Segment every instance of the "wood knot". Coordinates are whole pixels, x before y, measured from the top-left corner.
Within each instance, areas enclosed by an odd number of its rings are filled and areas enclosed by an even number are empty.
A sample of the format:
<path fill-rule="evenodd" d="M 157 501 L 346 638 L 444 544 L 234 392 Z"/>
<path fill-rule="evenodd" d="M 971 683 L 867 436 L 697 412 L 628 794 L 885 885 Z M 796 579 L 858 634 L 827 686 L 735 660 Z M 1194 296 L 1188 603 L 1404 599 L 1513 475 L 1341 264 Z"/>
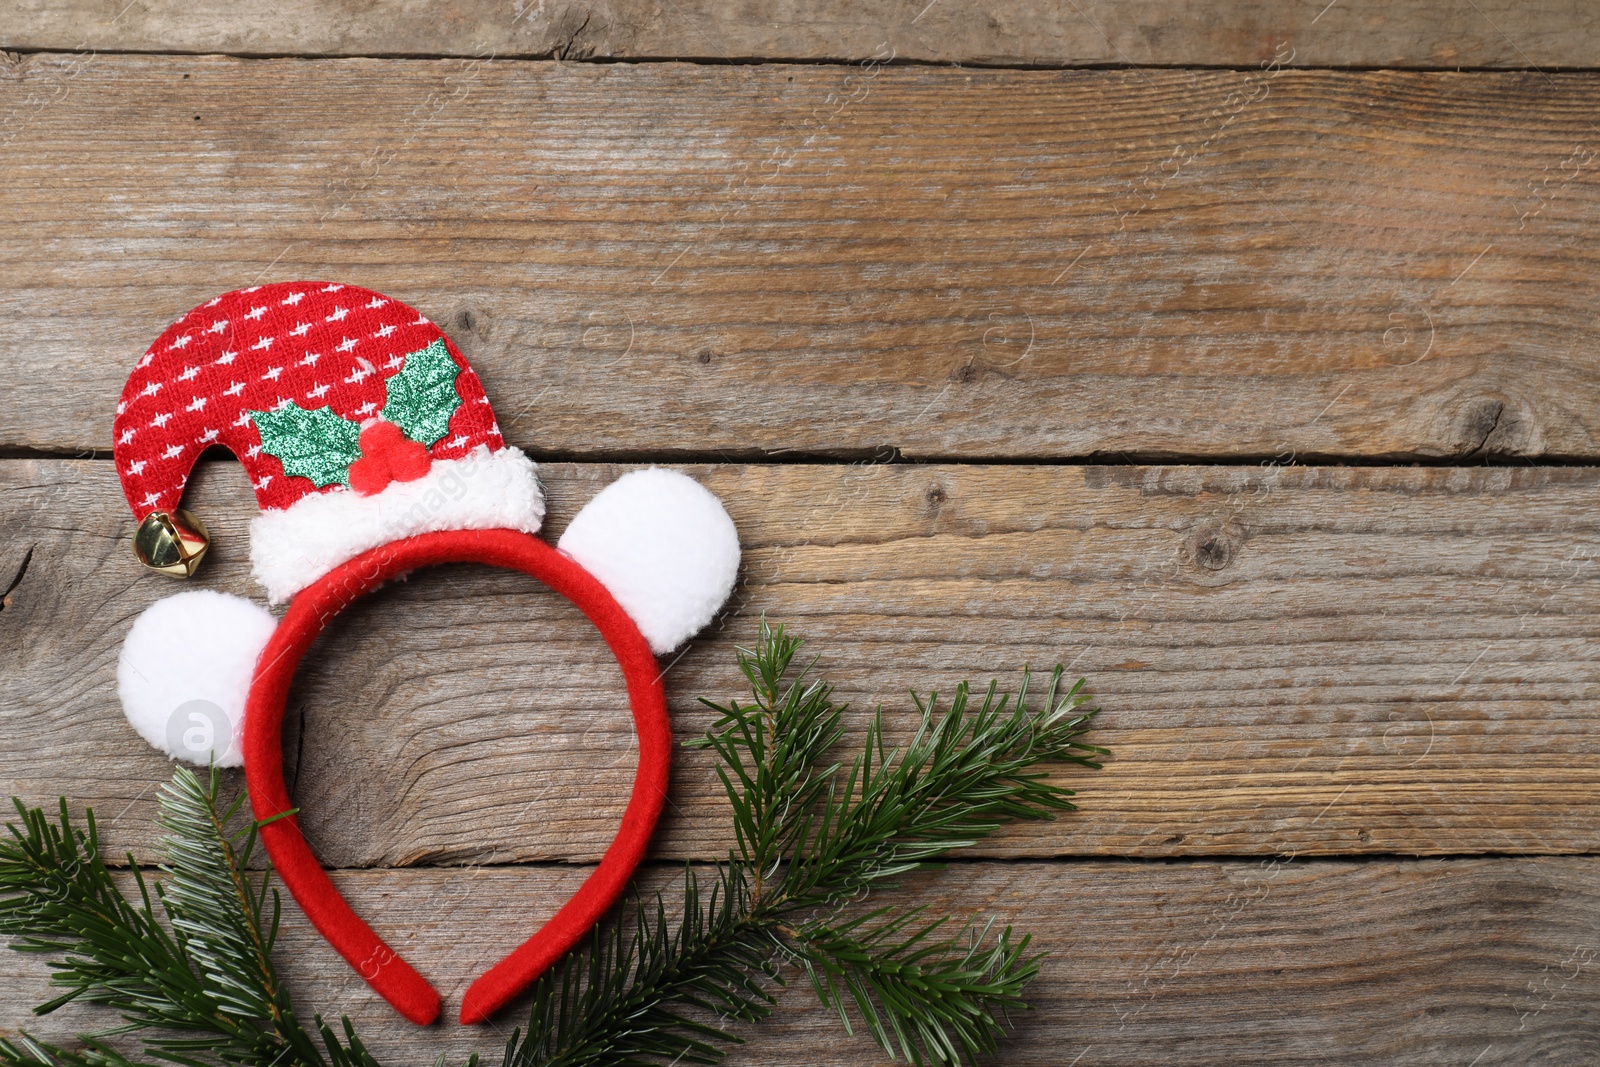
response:
<path fill-rule="evenodd" d="M 1208 571 L 1221 571 L 1232 564 L 1242 547 L 1245 539 L 1245 531 L 1238 524 L 1214 520 L 1206 520 L 1190 531 L 1184 542 L 1185 555 L 1192 562 Z"/>
<path fill-rule="evenodd" d="M 469 307 L 462 310 L 456 316 L 460 328 L 480 339 L 487 339 L 488 323 L 482 314 Z"/>
<path fill-rule="evenodd" d="M 697 354 L 695 358 L 697 363 L 704 365 L 711 363 L 713 356 L 712 351 L 708 348 L 702 348 Z"/>
<path fill-rule="evenodd" d="M 926 501 L 931 509 L 936 511 L 947 501 L 947 495 L 945 491 L 942 487 L 936 485 L 930 488 L 926 494 Z"/>
<path fill-rule="evenodd" d="M 1492 454 L 1503 450 L 1508 435 L 1504 432 L 1515 419 L 1508 417 L 1505 402 L 1493 397 L 1480 397 L 1468 403 L 1463 414 L 1462 451 L 1467 457 L 1483 453 Z"/>

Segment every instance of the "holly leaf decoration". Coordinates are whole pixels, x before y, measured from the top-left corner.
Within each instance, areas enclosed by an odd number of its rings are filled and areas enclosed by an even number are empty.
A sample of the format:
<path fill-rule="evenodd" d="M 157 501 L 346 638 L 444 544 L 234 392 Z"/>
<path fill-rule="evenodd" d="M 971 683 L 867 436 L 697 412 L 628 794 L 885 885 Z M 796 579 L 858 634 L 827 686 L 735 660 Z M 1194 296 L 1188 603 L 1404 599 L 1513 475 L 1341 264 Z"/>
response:
<path fill-rule="evenodd" d="M 320 488 L 335 484 L 348 484 L 348 471 L 351 464 L 360 457 L 360 424 L 338 416 L 327 406 L 309 410 L 291 402 L 275 410 L 249 412 L 261 436 L 263 450 L 278 459 L 287 475 L 307 478 Z"/>
<path fill-rule="evenodd" d="M 405 355 L 401 370 L 386 380 L 386 402 L 381 414 L 385 420 L 398 426 L 409 438 L 430 447 L 447 433 L 450 420 L 462 402 L 454 383 L 461 370 L 440 338 L 425 348 Z"/>

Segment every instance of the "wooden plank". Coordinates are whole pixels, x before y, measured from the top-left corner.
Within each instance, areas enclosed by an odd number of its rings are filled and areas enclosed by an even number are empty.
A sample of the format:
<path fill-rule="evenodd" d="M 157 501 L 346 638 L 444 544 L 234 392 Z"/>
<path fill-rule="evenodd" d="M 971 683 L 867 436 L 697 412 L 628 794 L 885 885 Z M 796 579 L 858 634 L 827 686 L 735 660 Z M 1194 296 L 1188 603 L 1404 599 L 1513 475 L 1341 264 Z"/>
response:
<path fill-rule="evenodd" d="M 0 349 L 0 447 L 68 455 L 108 447 L 111 410 L 133 360 L 170 319 L 220 290 L 266 280 L 330 276 L 392 292 L 444 324 L 481 370 L 510 438 L 546 457 L 605 458 L 904 455 L 923 458 L 1224 457 L 1592 457 L 1600 454 L 1600 337 L 1592 307 L 1600 266 L 1592 231 L 1600 201 L 1591 117 L 1600 105 L 1600 75 L 1267 71 L 981 71 L 917 68 L 568 64 L 33 55 L 1 67 L 0 317 L 13 324 Z"/>
<path fill-rule="evenodd" d="M 1360 1062 L 1387 1065 L 1587 1063 L 1600 1045 L 1594 912 L 1600 905 L 1600 862 L 1591 856 L 1537 860 L 1313 862 L 991 864 L 965 865 L 915 882 L 916 897 L 939 910 L 994 914 L 1031 931 L 1050 956 L 1000 1063 L 1047 1066 Z M 449 1014 L 475 974 L 553 911 L 584 875 L 583 869 L 494 869 L 343 872 L 337 878 L 354 903 L 445 994 Z M 473 1048 L 493 1058 L 526 1009 L 516 1004 L 487 1028 L 463 1028 L 452 1021 L 424 1030 L 401 1021 L 319 940 L 290 902 L 279 956 L 303 1014 L 350 1014 L 363 1038 L 386 1063 L 427 1063 L 443 1051 L 457 1064 Z M 751 1039 L 730 1064 L 884 1064 L 868 1038 L 845 1036 L 800 980 L 769 1024 L 742 1031 Z M 0 1023 L 61 1039 L 106 1015 L 78 1005 L 35 1021 L 23 1013 L 45 993 L 42 961 L 6 952 L 0 959 Z M 676 875 L 657 870 L 647 878 L 657 884 Z"/>
<path fill-rule="evenodd" d="M 93 0 L 9 0 L 0 19 L 0 47 L 19 49 L 233 53 L 248 55 L 366 55 L 548 57 L 573 59 L 860 60 L 889 55 L 903 61 L 1008 66 L 1143 65 L 1253 66 L 1280 53 L 1308 66 L 1553 68 L 1596 66 L 1600 53 L 1594 22 L 1578 3 L 1523 4 L 1510 0 L 1415 0 L 1285 4 L 1259 0 L 1234 0 L 1206 5 L 1088 0 L 1063 6 L 1038 0 L 1004 0 L 980 5 L 969 0 L 830 0 L 744 5 L 722 0 L 683 0 L 666 5 L 639 0 L 563 5 L 537 0 L 466 0 L 443 9 L 407 0 L 378 2 L 291 0 L 243 9 L 218 0 L 172 5 Z"/>
<path fill-rule="evenodd" d="M 1095 737 L 1116 753 L 1103 772 L 1067 771 L 1084 809 L 1058 822 L 1011 829 L 983 848 L 989 856 L 1569 852 L 1600 848 L 1600 570 L 1600 469 L 1158 468 L 725 465 L 690 469 L 729 504 L 747 551 L 734 613 L 670 663 L 667 688 L 679 736 L 695 737 L 710 717 L 694 700 L 739 692 L 731 645 L 749 641 L 761 612 L 806 636 L 860 722 L 881 701 L 896 731 L 910 728 L 907 693 L 1064 661 L 1089 678 L 1105 710 Z M 335 626 L 307 666 L 294 701 L 307 726 L 295 790 L 312 841 L 333 866 L 595 859 L 610 838 L 632 775 L 631 725 L 614 665 L 577 613 L 511 576 L 447 567 L 380 591 Z M 167 762 L 136 739 L 117 711 L 113 679 L 119 644 L 134 615 L 177 584 L 139 572 L 127 548 L 132 524 L 106 461 L 0 461 L 9 557 L 32 555 L 0 618 L 0 788 L 42 804 L 60 793 L 94 805 L 109 828 L 147 854 L 154 789 L 168 775 Z M 682 754 L 657 852 L 664 857 L 718 858 L 730 842 L 724 802 L 707 753 Z M 244 524 L 255 509 L 238 464 L 204 464 L 190 502 L 218 535 L 203 584 L 248 595 Z M 545 464 L 554 533 L 618 468 L 606 465 Z"/>

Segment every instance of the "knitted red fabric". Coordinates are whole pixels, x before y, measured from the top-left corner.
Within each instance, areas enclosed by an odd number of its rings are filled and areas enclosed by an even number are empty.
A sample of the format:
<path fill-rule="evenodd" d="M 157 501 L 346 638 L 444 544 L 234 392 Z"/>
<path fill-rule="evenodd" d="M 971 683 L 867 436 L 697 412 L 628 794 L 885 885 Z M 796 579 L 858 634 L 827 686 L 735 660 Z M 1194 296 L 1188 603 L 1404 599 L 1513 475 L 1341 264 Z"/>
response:
<path fill-rule="evenodd" d="M 552 919 L 471 985 L 463 998 L 461 1022 L 481 1023 L 525 988 L 576 943 L 617 900 L 643 856 L 665 801 L 671 753 L 671 732 L 659 667 L 638 627 L 600 583 L 572 559 L 529 534 L 508 530 L 430 532 L 383 546 L 343 563 L 297 595 L 258 661 L 246 707 L 243 749 L 247 784 L 257 820 L 277 819 L 261 829 L 261 837 L 280 876 L 313 924 L 370 985 L 408 1019 L 423 1025 L 436 1020 L 441 1003 L 437 992 L 350 908 L 310 850 L 295 816 L 283 776 L 281 727 L 289 688 L 303 655 L 328 622 L 349 604 L 387 580 L 433 563 L 472 562 L 525 572 L 567 598 L 591 620 L 611 648 L 626 681 L 640 746 L 635 784 L 617 834 L 595 871 Z"/>
<path fill-rule="evenodd" d="M 262 508 L 285 508 L 307 494 L 337 489 L 284 473 L 280 460 L 262 450 L 261 435 L 248 412 L 274 410 L 289 400 L 309 410 L 326 406 L 337 416 L 358 422 L 377 415 L 385 403 L 385 380 L 398 372 L 404 357 L 442 339 L 461 371 L 454 384 L 461 400 L 444 435 L 428 450 L 435 459 L 458 458 L 480 444 L 496 450 L 504 445 L 482 385 L 459 351 L 433 323 L 403 303 L 367 289 L 334 283 L 303 281 L 257 286 L 223 294 L 183 315 L 150 346 L 125 385 L 114 423 L 114 460 L 135 517 L 177 509 L 189 471 L 204 449 L 213 444 L 229 448 L 243 462 Z"/>

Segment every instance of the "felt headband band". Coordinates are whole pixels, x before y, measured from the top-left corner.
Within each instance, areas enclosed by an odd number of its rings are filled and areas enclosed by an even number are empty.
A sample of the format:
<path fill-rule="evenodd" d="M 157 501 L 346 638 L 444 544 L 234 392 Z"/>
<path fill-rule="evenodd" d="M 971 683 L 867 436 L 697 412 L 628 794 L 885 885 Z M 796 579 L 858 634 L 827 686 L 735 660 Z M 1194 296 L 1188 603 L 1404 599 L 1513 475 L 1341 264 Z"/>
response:
<path fill-rule="evenodd" d="M 362 977 L 405 1017 L 421 1025 L 433 1022 L 440 1009 L 439 995 L 352 910 L 317 861 L 300 830 L 283 777 L 281 726 L 288 692 L 302 656 L 326 625 L 350 603 L 390 578 L 433 564 L 470 562 L 521 571 L 566 597 L 591 620 L 614 654 L 625 678 L 639 742 L 639 761 L 632 793 L 617 833 L 594 872 L 549 922 L 473 983 L 464 996 L 459 1016 L 464 1023 L 482 1022 L 521 991 L 570 948 L 614 904 L 643 856 L 665 800 L 671 751 L 671 733 L 658 665 L 642 633 L 603 585 L 568 556 L 517 530 L 431 532 L 375 549 L 336 568 L 297 596 L 260 656 L 247 702 L 244 761 L 255 818 L 265 823 L 260 835 L 282 880 L 319 931 Z"/>
<path fill-rule="evenodd" d="M 194 574 L 210 543 L 203 523 L 178 507 L 190 470 L 206 448 L 224 447 L 240 459 L 262 510 L 251 527 L 252 572 L 273 604 L 289 603 L 281 622 L 258 603 L 201 589 L 160 599 L 134 620 L 118 665 L 119 699 L 134 729 L 159 750 L 194 763 L 244 768 L 265 844 L 291 892 L 316 927 L 369 983 L 409 1020 L 430 1022 L 439 1014 L 439 995 L 353 912 L 324 873 L 303 836 L 282 776 L 281 721 L 294 672 L 318 632 L 349 603 L 388 579 L 437 562 L 474 562 L 522 571 L 579 606 L 608 643 L 625 677 L 640 744 L 639 770 L 620 828 L 596 871 L 547 924 L 470 986 L 461 1008 L 463 1022 L 481 1022 L 557 960 L 613 903 L 642 857 L 661 810 L 670 759 L 670 728 L 656 659 L 686 642 L 712 619 L 732 592 L 740 559 L 737 531 L 717 497 L 683 474 L 654 468 L 627 473 L 602 490 L 577 513 L 554 548 L 536 538 L 544 517 L 544 495 L 533 462 L 504 441 L 477 376 L 447 337 L 415 309 L 370 290 L 335 283 L 288 282 L 225 293 L 177 319 L 140 359 L 117 406 L 113 458 L 136 520 L 135 553 L 152 570 L 182 578 Z"/>

